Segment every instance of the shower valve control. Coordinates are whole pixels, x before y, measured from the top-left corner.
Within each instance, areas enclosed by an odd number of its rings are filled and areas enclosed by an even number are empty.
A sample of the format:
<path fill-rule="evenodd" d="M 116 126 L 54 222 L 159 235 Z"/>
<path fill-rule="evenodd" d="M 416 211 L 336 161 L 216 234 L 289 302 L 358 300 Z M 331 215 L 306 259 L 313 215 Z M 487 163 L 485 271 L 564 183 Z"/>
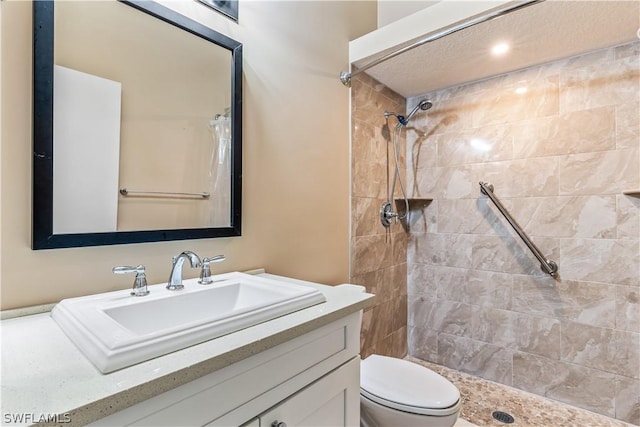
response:
<path fill-rule="evenodd" d="M 386 228 L 390 227 L 393 219 L 397 222 L 398 218 L 398 213 L 393 212 L 391 203 L 387 201 L 383 203 L 380 209 L 380 218 L 382 225 Z"/>

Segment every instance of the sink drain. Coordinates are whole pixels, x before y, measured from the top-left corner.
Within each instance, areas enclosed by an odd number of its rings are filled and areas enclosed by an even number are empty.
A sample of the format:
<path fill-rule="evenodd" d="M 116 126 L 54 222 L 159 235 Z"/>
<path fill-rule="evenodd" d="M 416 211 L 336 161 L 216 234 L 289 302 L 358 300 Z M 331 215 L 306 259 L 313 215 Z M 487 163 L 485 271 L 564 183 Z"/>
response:
<path fill-rule="evenodd" d="M 494 411 L 492 414 L 493 418 L 503 423 L 505 423 L 509 424 L 514 423 L 515 420 L 513 416 L 505 412 L 499 411 Z"/>

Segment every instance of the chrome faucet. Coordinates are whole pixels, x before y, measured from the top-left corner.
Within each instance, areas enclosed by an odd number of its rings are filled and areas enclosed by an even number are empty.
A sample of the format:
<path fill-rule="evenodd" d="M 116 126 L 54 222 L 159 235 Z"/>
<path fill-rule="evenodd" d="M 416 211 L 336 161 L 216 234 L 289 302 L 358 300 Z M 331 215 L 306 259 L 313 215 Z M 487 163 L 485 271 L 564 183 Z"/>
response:
<path fill-rule="evenodd" d="M 190 251 L 184 251 L 176 257 L 173 257 L 172 262 L 172 268 L 170 276 L 168 283 L 166 287 L 169 290 L 179 290 L 184 288 L 184 285 L 182 283 L 182 269 L 185 259 L 188 259 L 192 268 L 196 268 L 200 266 L 201 260 L 194 252 Z"/>

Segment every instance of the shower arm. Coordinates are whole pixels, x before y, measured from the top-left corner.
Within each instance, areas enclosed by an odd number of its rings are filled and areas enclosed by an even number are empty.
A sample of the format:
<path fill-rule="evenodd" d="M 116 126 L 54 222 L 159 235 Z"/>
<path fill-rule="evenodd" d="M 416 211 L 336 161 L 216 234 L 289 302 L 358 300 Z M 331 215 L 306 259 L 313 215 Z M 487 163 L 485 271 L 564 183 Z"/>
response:
<path fill-rule="evenodd" d="M 411 44 L 391 52 L 376 59 L 362 66 L 351 72 L 343 71 L 339 75 L 340 80 L 345 86 L 350 87 L 352 77 L 372 67 L 427 43 L 435 41 L 439 39 L 470 27 L 493 19 L 543 1 L 545 0 L 522 0 L 502 7 L 477 17 L 471 18 L 438 31 L 430 33 L 425 37 Z"/>

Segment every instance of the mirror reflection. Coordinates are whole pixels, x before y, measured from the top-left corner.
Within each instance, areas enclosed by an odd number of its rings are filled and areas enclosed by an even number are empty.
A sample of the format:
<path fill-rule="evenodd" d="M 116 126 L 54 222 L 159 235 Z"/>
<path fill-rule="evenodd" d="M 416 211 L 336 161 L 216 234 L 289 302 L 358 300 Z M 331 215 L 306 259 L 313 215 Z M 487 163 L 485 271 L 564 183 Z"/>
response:
<path fill-rule="evenodd" d="M 41 93 L 43 74 L 39 70 L 45 60 L 38 42 L 51 31 L 52 63 L 43 65 L 53 76 L 51 141 L 43 125 L 48 117 L 40 108 L 43 99 L 34 99 L 34 148 L 36 153 L 52 145 L 52 171 L 50 182 L 38 190 L 44 166 L 34 161 L 34 249 L 39 248 L 36 240 L 46 238 L 45 247 L 57 247 L 239 235 L 240 155 L 241 45 L 172 11 L 152 2 L 89 1 L 81 2 L 34 2 L 34 16 L 52 15 L 50 28 L 34 25 L 34 48 L 35 92 Z M 36 206 L 51 203 L 51 218 L 35 218 L 43 215 Z M 82 243 L 51 244 L 67 236 L 73 240 L 81 235 Z"/>
<path fill-rule="evenodd" d="M 231 99 L 231 53 L 227 50 L 136 10 L 122 3 L 101 1 L 69 2 L 61 1 L 55 7 L 54 83 L 54 233 L 92 232 L 230 226 L 229 110 Z"/>

